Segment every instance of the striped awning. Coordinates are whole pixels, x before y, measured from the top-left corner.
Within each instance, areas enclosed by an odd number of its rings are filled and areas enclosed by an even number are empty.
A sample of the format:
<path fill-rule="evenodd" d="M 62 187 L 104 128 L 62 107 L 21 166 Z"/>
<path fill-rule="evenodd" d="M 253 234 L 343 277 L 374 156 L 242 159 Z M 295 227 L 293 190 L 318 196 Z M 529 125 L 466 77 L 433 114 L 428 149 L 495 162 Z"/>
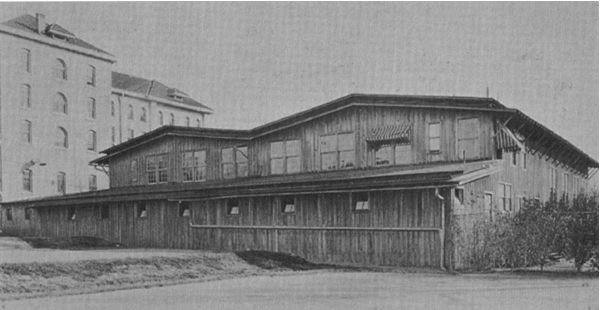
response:
<path fill-rule="evenodd" d="M 410 143 L 410 138 L 411 124 L 402 124 L 400 125 L 395 125 L 383 126 L 373 129 L 370 134 L 367 138 L 367 142 L 392 141 L 396 141 L 406 143 Z"/>
<path fill-rule="evenodd" d="M 510 151 L 517 150 L 523 150 L 524 148 L 522 142 L 507 128 L 499 124 L 499 128 L 498 132 L 495 137 L 496 148 Z"/>

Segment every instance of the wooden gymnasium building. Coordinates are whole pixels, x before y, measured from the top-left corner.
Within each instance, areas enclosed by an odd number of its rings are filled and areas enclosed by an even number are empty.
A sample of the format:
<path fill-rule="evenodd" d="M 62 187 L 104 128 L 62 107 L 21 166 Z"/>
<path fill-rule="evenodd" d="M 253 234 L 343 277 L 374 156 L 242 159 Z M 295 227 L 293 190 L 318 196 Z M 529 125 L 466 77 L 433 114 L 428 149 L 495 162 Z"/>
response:
<path fill-rule="evenodd" d="M 132 247 L 178 248 L 229 251 L 252 249 L 293 253 L 313 261 L 357 264 L 457 268 L 465 265 L 452 233 L 458 227 L 468 233 L 469 223 L 490 219 L 499 212 L 515 212 L 526 198 L 545 200 L 553 193 L 572 196 L 585 188 L 588 179 L 598 167 L 599 163 L 553 132 L 516 109 L 511 109 L 490 98 L 351 94 L 305 111 L 250 130 L 230 130 L 166 126 L 103 151 L 104 156 L 93 161 L 93 165 L 110 167 L 110 189 L 100 191 L 2 204 L 2 228 L 6 233 L 41 236 L 97 236 Z"/>

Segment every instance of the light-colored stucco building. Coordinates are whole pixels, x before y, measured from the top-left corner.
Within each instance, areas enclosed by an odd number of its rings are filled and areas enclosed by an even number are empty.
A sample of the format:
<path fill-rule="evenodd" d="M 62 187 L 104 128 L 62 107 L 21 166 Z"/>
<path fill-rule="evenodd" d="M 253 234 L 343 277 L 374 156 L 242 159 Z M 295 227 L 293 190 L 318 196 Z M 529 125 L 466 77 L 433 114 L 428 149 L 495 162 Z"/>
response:
<path fill-rule="evenodd" d="M 157 82 L 112 72 L 112 65 L 117 60 L 114 56 L 80 39 L 73 33 L 54 23 L 49 23 L 43 14 L 31 15 L 27 14 L 0 24 L 0 201 L 8 201 L 81 192 L 108 188 L 108 171 L 89 165 L 90 161 L 98 157 L 100 151 L 126 140 L 131 135 L 137 136 L 160 126 L 158 118 L 159 112 L 164 114 L 164 124 L 169 125 L 171 112 L 180 126 L 186 119 L 190 117 L 190 126 L 203 125 L 205 114 L 212 113 L 209 108 L 189 98 L 185 93 Z M 146 122 L 142 117 L 142 108 L 147 109 Z M 130 104 L 134 113 L 130 119 Z M 145 82 L 151 86 L 144 89 Z"/>

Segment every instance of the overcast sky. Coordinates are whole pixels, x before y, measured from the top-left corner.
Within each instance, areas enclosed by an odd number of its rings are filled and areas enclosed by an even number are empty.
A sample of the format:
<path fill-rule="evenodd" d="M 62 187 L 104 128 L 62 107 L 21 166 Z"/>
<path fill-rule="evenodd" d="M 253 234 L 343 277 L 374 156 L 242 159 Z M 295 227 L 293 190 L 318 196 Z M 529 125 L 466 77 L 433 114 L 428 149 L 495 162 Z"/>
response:
<path fill-rule="evenodd" d="M 315 3 L 182 3 L 116 2 L 18 3 L 0 2 L 0 20 L 4 21 L 26 13 L 44 13 L 49 21 L 58 23 L 82 39 L 115 55 L 117 59 L 113 70 L 159 81 L 187 92 L 195 99 L 213 108 L 216 112 L 207 119 L 209 127 L 250 128 L 310 108 L 351 93 L 373 93 L 430 95 L 485 96 L 487 86 L 492 96 L 508 107 L 519 109 L 572 142 L 598 160 L 598 70 L 598 2 L 506 3 L 430 3 Z"/>

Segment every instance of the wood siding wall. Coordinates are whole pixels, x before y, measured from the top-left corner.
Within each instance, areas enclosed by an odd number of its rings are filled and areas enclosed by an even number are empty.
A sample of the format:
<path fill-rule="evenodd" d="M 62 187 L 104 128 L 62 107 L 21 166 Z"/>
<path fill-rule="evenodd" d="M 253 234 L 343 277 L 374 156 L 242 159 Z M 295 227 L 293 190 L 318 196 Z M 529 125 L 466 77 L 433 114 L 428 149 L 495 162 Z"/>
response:
<path fill-rule="evenodd" d="M 249 176 L 266 176 L 270 174 L 270 143 L 276 141 L 299 139 L 301 143 L 301 172 L 309 172 L 320 171 L 320 137 L 324 135 L 353 132 L 356 140 L 356 168 L 364 168 L 372 165 L 373 160 L 366 139 L 376 127 L 391 125 L 412 124 L 411 136 L 412 164 L 452 161 L 457 161 L 463 159 L 458 153 L 456 133 L 459 119 L 478 118 L 480 129 L 478 136 L 479 144 L 478 158 L 493 158 L 495 151 L 493 143 L 493 118 L 491 113 L 454 110 L 380 107 L 361 107 L 351 107 L 307 122 L 299 125 L 257 138 L 251 141 L 240 141 L 177 137 L 169 137 L 125 153 L 110 160 L 111 180 L 111 187 L 132 186 L 129 170 L 131 159 L 138 158 L 138 184 L 147 184 L 145 172 L 145 156 L 156 154 L 169 154 L 169 182 L 181 182 L 181 151 L 207 149 L 207 180 L 221 179 L 221 148 L 229 146 L 249 145 Z M 428 152 L 428 123 L 441 122 L 441 152 L 433 153 Z"/>
<path fill-rule="evenodd" d="M 54 207 L 38 208 L 30 221 L 24 221 L 24 206 L 13 206 L 13 221 L 3 221 L 2 226 L 7 233 L 53 237 L 76 236 L 96 236 L 132 247 L 174 248 L 225 251 L 237 251 L 251 249 L 293 253 L 317 262 L 347 263 L 373 265 L 414 266 L 440 267 L 441 247 L 442 209 L 440 201 L 432 190 L 421 190 L 370 192 L 370 211 L 353 211 L 350 200 L 351 193 L 296 195 L 296 213 L 281 213 L 280 197 L 262 197 L 240 198 L 240 215 L 227 215 L 227 199 L 205 200 L 189 202 L 192 217 L 179 216 L 179 203 L 166 201 L 147 201 L 147 218 L 136 217 L 135 203 L 117 203 L 109 205 L 110 213 L 109 219 L 101 219 L 99 206 L 93 205 L 77 206 L 76 220 L 68 220 L 68 207 Z M 192 227 L 190 223 L 201 226 Z"/>

